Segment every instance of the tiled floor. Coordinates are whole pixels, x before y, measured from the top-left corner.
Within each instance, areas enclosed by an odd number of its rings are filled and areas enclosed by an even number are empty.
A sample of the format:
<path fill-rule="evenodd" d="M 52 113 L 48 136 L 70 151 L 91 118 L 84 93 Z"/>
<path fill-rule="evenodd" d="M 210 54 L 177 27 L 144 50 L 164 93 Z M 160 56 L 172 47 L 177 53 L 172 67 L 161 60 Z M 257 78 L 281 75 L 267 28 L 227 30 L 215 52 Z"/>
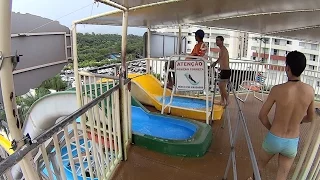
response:
<path fill-rule="evenodd" d="M 228 128 L 227 124 L 223 130 L 221 127 L 223 121 L 215 121 L 213 128 L 213 136 L 214 138 L 210 148 L 204 157 L 198 158 L 192 158 L 172 157 L 145 149 L 134 145 L 132 145 L 129 151 L 129 157 L 127 161 L 121 163 L 113 178 L 115 180 L 171 180 L 175 179 L 192 180 L 221 180 L 223 177 L 230 152 L 230 148 Z M 245 103 L 241 103 L 241 107 L 245 116 L 248 128 L 255 154 L 258 157 L 261 150 L 261 144 L 266 133 L 266 130 L 257 117 L 262 104 L 262 103 L 250 95 Z M 238 179 L 243 180 L 252 175 L 252 168 L 249 154 L 242 126 L 240 126 L 235 149 L 236 151 L 236 158 Z M 271 180 L 275 179 L 276 168 L 277 164 L 275 156 L 271 161 L 261 175 L 263 180 Z M 230 104 L 229 109 L 232 127 L 234 128 L 236 124 L 238 113 L 235 105 L 235 101 L 233 98 L 233 102 Z M 301 139 L 300 144 L 303 145 L 310 124 L 303 124 L 301 132 Z M 227 179 L 233 179 L 232 169 L 231 167 Z M 269 116 L 272 117 L 274 112 L 272 111 Z M 299 157 L 299 153 L 295 162 L 296 164 Z M 300 145 L 299 152 L 302 150 Z M 294 164 L 292 169 L 294 169 L 295 164 Z"/>

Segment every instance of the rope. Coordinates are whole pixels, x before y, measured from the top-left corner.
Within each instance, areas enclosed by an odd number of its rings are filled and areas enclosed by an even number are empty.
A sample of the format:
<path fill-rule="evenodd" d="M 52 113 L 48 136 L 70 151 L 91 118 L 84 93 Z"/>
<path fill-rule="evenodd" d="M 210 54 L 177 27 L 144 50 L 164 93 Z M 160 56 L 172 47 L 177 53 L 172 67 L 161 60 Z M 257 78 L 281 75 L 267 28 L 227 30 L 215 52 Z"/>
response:
<path fill-rule="evenodd" d="M 53 22 L 63 18 L 70 15 L 74 13 L 90 6 L 94 4 L 96 2 L 92 3 L 91 3 L 76 10 L 62 16 L 54 20 L 49 21 L 49 22 L 42 25 L 33 29 L 26 33 L 30 33 L 38 29 L 48 25 L 49 24 L 51 24 Z"/>

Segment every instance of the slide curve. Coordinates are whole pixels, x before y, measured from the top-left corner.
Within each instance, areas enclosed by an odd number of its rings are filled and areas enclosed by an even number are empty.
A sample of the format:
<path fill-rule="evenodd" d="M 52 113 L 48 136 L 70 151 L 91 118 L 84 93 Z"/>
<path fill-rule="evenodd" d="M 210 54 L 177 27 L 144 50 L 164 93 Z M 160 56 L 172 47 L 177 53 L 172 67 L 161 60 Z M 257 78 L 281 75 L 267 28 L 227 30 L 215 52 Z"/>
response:
<path fill-rule="evenodd" d="M 132 78 L 132 95 L 139 101 L 143 104 L 153 106 L 160 112 L 162 108 L 162 102 L 163 90 L 161 82 L 152 75 L 148 74 L 147 75 L 133 74 L 129 74 L 129 78 Z M 206 119 L 206 112 L 205 114 L 206 106 L 206 100 L 199 98 L 195 98 L 188 96 L 175 95 L 173 99 L 171 110 L 171 114 L 174 115 L 192 119 L 196 120 L 205 121 Z M 222 116 L 223 112 L 223 106 L 214 105 L 214 115 L 213 120 L 220 120 Z M 170 100 L 171 90 L 166 90 L 165 104 L 168 104 Z M 168 113 L 168 108 L 166 108 L 165 112 Z M 211 106 L 211 102 L 209 102 L 209 106 Z"/>

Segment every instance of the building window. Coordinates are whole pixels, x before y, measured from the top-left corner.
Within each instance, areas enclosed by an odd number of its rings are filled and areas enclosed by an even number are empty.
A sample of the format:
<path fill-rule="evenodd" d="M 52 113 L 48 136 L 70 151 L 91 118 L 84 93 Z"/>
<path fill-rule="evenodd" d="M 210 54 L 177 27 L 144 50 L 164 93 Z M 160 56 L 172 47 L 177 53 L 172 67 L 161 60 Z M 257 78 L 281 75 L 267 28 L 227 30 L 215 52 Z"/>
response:
<path fill-rule="evenodd" d="M 287 41 L 287 45 L 292 45 L 292 41 Z"/>
<path fill-rule="evenodd" d="M 320 81 L 317 81 L 317 87 L 320 87 Z"/>
<path fill-rule="evenodd" d="M 268 44 L 269 42 L 269 38 L 265 38 L 265 43 Z"/>
<path fill-rule="evenodd" d="M 275 45 L 280 45 L 280 39 L 275 39 L 274 42 L 275 40 Z"/>
<path fill-rule="evenodd" d="M 311 65 L 309 65 L 309 69 L 311 70 L 315 70 L 315 66 Z"/>
<path fill-rule="evenodd" d="M 191 41 L 188 41 L 188 44 L 191 44 Z"/>
<path fill-rule="evenodd" d="M 306 79 L 306 83 L 312 86 L 313 86 L 313 79 L 307 78 Z"/>
<path fill-rule="evenodd" d="M 305 43 L 303 42 L 299 42 L 299 46 L 304 47 L 305 47 Z"/>
<path fill-rule="evenodd" d="M 318 45 L 316 44 L 311 44 L 311 49 L 314 50 L 318 50 Z"/>
<path fill-rule="evenodd" d="M 273 60 L 272 58 L 271 63 L 272 64 L 278 65 L 278 60 Z"/>
<path fill-rule="evenodd" d="M 188 36 L 192 36 L 192 33 L 188 33 Z"/>
<path fill-rule="evenodd" d="M 310 54 L 310 60 L 312 61 L 316 61 L 316 55 L 314 55 Z"/>
<path fill-rule="evenodd" d="M 256 57 L 253 57 L 253 60 L 256 60 Z"/>
<path fill-rule="evenodd" d="M 276 49 L 273 50 L 273 55 L 278 55 L 278 50 Z"/>

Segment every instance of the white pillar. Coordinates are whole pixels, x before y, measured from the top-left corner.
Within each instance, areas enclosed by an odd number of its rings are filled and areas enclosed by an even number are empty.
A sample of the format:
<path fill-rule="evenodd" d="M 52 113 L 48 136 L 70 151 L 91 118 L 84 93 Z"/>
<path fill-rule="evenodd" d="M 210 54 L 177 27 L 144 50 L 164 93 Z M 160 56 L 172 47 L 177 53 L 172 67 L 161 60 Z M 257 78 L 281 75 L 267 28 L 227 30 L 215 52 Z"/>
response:
<path fill-rule="evenodd" d="M 181 26 L 179 23 L 179 29 L 178 42 L 179 52 L 178 50 L 179 54 L 180 56 L 182 52 L 182 42 L 181 33 L 182 35 L 181 30 Z"/>
<path fill-rule="evenodd" d="M 151 31 L 149 26 L 147 33 L 147 58 L 148 58 L 146 67 L 147 69 L 147 73 L 150 73 L 150 63 L 151 59 L 150 61 L 151 55 L 151 49 L 150 45 L 151 41 L 150 43 L 151 35 Z"/>
<path fill-rule="evenodd" d="M 123 15 L 122 32 L 122 38 L 121 55 L 121 73 L 119 74 L 123 73 L 123 77 L 125 78 L 127 77 L 126 64 L 126 57 L 127 41 L 127 37 L 128 21 L 128 11 L 123 11 Z"/>
<path fill-rule="evenodd" d="M 127 78 L 126 61 L 127 38 L 128 20 L 128 11 L 123 11 L 122 33 L 122 38 L 121 59 L 121 68 L 119 86 L 120 84 L 120 125 L 122 133 L 121 135 L 122 151 L 121 149 L 122 153 L 123 160 L 127 160 L 127 153 L 128 155 L 126 144 L 125 145 L 127 134 L 128 133 L 126 130 L 127 126 L 126 122 L 128 122 L 128 113 L 127 109 L 128 107 L 126 95 L 126 89 L 124 84 L 124 80 Z"/>
<path fill-rule="evenodd" d="M 81 90 L 80 86 L 81 82 L 79 75 L 78 63 L 77 46 L 77 35 L 76 24 L 73 24 L 72 27 L 72 45 L 73 51 L 72 49 L 73 57 L 74 74 L 76 86 L 76 90 L 78 106 L 80 108 L 82 105 L 81 94 Z"/>
<path fill-rule="evenodd" d="M 11 18 L 12 0 L 0 0 L 0 20 L 1 24 L 0 29 L 0 50 L 3 58 L 2 60 L 2 64 L 0 72 L 1 80 L 1 86 L 4 108 L 6 115 L 7 121 L 11 135 L 14 140 L 19 141 L 18 148 L 23 145 L 23 141 L 20 140 L 23 138 L 22 131 L 21 132 L 22 125 L 19 118 L 16 103 L 14 85 L 12 69 L 12 63 L 10 58 L 11 54 Z M 31 154 L 27 154 L 20 162 L 19 164 L 21 168 L 26 179 L 32 179 L 38 180 L 39 178 L 37 175 Z"/>

